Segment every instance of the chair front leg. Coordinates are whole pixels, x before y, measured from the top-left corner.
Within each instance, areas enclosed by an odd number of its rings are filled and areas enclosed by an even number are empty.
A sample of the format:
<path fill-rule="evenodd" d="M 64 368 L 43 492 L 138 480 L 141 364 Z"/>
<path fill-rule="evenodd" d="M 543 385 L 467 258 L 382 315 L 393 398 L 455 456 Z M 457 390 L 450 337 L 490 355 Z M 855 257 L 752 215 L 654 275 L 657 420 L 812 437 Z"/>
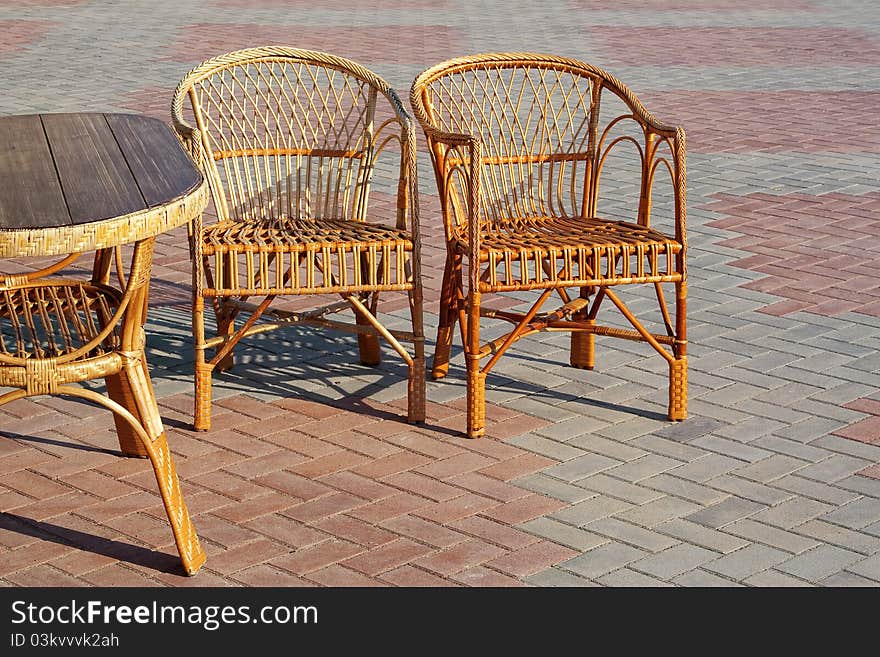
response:
<path fill-rule="evenodd" d="M 467 338 L 465 347 L 467 364 L 467 433 L 469 438 L 473 439 L 483 436 L 485 432 L 485 386 L 486 374 L 480 370 L 480 293 L 472 290 L 468 294 L 467 305 L 468 309 L 467 332 Z"/>
<path fill-rule="evenodd" d="M 687 286 L 685 281 L 676 282 L 676 340 L 673 346 L 674 359 L 670 361 L 670 378 L 668 418 L 673 421 L 685 420 L 687 416 L 687 378 L 688 362 L 686 352 L 686 300 Z"/>
<path fill-rule="evenodd" d="M 572 367 L 590 370 L 594 369 L 595 363 L 595 334 L 583 331 L 572 331 L 570 338 L 570 363 Z M 595 325 L 595 319 L 589 319 L 587 312 L 578 312 L 571 318 L 575 321 L 582 322 L 592 325 Z M 580 290 L 580 296 L 585 299 L 589 297 L 593 290 L 592 288 L 585 287 Z"/>

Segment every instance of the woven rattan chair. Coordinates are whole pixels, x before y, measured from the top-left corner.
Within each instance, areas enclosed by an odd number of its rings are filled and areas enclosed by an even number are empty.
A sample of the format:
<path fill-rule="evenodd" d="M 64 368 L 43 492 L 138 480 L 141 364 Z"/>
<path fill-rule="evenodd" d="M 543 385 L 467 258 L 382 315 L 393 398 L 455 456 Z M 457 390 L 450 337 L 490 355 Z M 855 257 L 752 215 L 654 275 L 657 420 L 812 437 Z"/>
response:
<path fill-rule="evenodd" d="M 658 122 L 626 86 L 599 68 L 571 59 L 538 54 L 502 53 L 458 58 L 435 65 L 417 76 L 411 90 L 411 104 L 427 138 L 439 191 L 447 244 L 447 259 L 442 287 L 438 335 L 432 374 L 436 380 L 447 374 L 454 325 L 460 323 L 467 365 L 468 435 L 476 438 L 485 432 L 485 378 L 503 353 L 518 339 L 538 331 L 571 331 L 571 365 L 592 370 L 596 334 L 647 342 L 667 360 L 670 374 L 668 418 L 681 421 L 686 415 L 687 364 L 686 339 L 685 130 Z M 604 215 L 606 208 L 618 211 L 624 196 L 606 203 L 599 180 L 621 148 L 632 148 L 634 193 L 618 218 Z M 662 331 L 652 332 L 625 306 L 615 288 L 638 283 L 655 287 Z M 526 313 L 487 309 L 481 305 L 481 294 L 537 291 L 538 298 Z M 670 235 L 652 227 L 652 193 L 659 171 L 668 177 Z M 483 345 L 480 341 L 480 317 L 500 318 L 514 324 L 510 332 Z M 606 298 L 617 307 L 634 329 L 598 325 L 596 315 Z M 675 319 L 671 318 L 662 293 L 665 282 L 675 287 Z M 555 290 L 564 304 L 555 311 L 539 315 L 539 310 Z"/>
<path fill-rule="evenodd" d="M 384 338 L 409 366 L 408 421 L 423 422 L 425 374 L 414 125 L 396 94 L 383 80 L 357 63 L 324 53 L 279 47 L 262 47 L 233 52 L 209 60 L 193 69 L 178 85 L 172 104 L 174 126 L 208 177 L 217 216 L 216 223 L 193 222 L 190 235 L 193 270 L 193 331 L 195 342 L 195 429 L 209 429 L 212 371 L 231 368 L 234 347 L 243 337 L 297 323 L 356 332 L 362 364 L 380 363 L 379 337 Z M 405 292 L 409 297 L 412 331 L 389 330 L 376 317 L 379 294 L 385 292 Z M 335 294 L 343 299 L 306 311 L 270 306 L 279 296 Z M 214 306 L 218 336 L 205 338 L 204 299 Z M 355 322 L 328 319 L 331 313 L 353 310 Z M 412 342 L 412 354 L 400 343 Z M 186 101 L 192 117 L 183 112 Z"/>

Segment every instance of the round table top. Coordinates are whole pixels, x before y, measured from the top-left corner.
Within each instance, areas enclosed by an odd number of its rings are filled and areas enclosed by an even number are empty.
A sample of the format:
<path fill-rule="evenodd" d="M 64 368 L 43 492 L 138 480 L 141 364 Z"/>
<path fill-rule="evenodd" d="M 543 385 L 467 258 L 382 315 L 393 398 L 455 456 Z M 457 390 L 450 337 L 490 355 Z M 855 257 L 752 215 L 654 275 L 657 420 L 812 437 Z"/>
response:
<path fill-rule="evenodd" d="M 0 117 L 0 236 L 0 257 L 65 255 L 138 241 L 183 224 L 203 210 L 207 202 L 207 185 L 169 126 L 156 119 L 134 114 L 74 113 Z"/>

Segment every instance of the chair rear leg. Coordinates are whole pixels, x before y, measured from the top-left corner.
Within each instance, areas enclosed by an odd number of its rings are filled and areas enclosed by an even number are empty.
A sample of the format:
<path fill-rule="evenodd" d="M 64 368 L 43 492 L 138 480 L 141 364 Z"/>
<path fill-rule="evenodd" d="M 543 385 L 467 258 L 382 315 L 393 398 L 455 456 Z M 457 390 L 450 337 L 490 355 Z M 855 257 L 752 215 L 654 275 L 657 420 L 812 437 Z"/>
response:
<path fill-rule="evenodd" d="M 457 317 L 456 264 L 451 257 L 447 257 L 442 283 L 441 291 L 436 344 L 432 367 L 432 378 L 436 380 L 445 377 L 448 372 L 452 341 Z"/>
<path fill-rule="evenodd" d="M 227 307 L 221 301 L 220 310 L 217 315 L 217 336 L 231 336 L 235 331 L 235 314 L 233 309 Z M 234 366 L 234 357 L 233 350 L 230 350 L 228 354 L 225 356 L 214 366 L 218 372 L 228 371 Z"/>
<path fill-rule="evenodd" d="M 583 331 L 574 331 L 571 333 L 570 350 L 570 365 L 575 368 L 593 370 L 595 363 L 595 334 Z M 587 313 L 583 312 L 574 315 L 573 320 L 586 323 L 591 325 L 595 325 L 595 319 L 587 319 Z M 591 291 L 590 288 L 581 288 L 581 298 L 588 298 Z"/>
<path fill-rule="evenodd" d="M 379 336 L 374 333 L 358 333 L 358 343 L 360 363 L 366 366 L 378 366 L 381 362 L 381 353 Z M 370 322 L 359 313 L 356 309 L 354 312 L 357 326 L 371 326 Z M 378 293 L 374 297 L 373 308 L 378 301 Z"/>
<path fill-rule="evenodd" d="M 414 338 L 414 346 L 413 361 L 409 368 L 408 391 L 408 423 L 421 423 L 426 421 L 426 363 L 424 343 L 423 312 L 422 292 L 420 288 L 409 292 L 409 298 Z"/>

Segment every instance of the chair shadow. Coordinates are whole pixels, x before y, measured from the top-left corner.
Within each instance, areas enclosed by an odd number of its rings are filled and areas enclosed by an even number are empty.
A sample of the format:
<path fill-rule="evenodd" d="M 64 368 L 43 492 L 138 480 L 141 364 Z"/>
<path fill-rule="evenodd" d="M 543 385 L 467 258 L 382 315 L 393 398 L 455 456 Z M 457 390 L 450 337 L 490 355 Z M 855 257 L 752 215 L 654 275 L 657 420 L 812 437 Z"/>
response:
<path fill-rule="evenodd" d="M 117 456 L 125 456 L 120 450 L 116 450 L 98 447 L 75 442 L 72 440 L 67 441 L 50 439 L 44 437 L 27 435 L 0 429 L 0 438 L 4 438 L 12 440 L 23 441 L 48 445 L 67 447 L 82 451 L 107 454 Z"/>
<path fill-rule="evenodd" d="M 186 574 L 178 556 L 115 540 L 108 539 L 43 521 L 38 521 L 8 512 L 0 512 L 0 528 L 20 534 L 63 545 L 157 571 L 185 577 Z"/>

